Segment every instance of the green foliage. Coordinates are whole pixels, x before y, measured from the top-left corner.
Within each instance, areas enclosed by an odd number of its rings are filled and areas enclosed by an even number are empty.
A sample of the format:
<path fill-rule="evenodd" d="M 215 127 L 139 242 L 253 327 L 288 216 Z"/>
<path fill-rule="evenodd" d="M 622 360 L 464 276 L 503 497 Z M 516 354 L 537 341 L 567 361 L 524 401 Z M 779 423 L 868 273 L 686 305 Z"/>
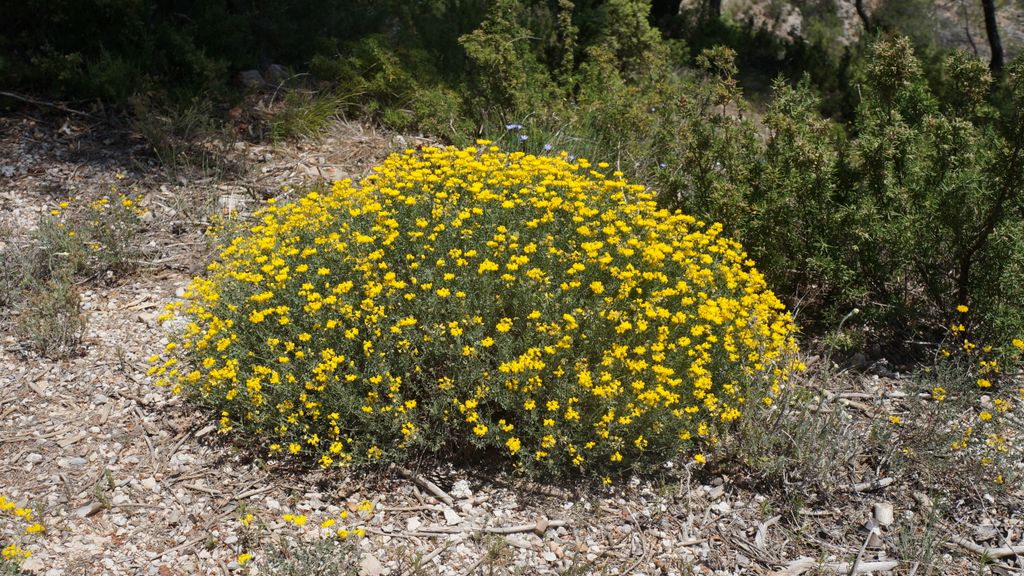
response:
<path fill-rule="evenodd" d="M 82 311 L 80 296 L 70 277 L 64 275 L 52 277 L 43 283 L 26 286 L 22 293 L 15 313 L 13 331 L 20 341 L 27 344 L 41 355 L 53 358 L 65 358 L 75 356 L 80 352 L 86 326 L 85 316 Z"/>
<path fill-rule="evenodd" d="M 392 49 L 384 36 L 374 35 L 346 45 L 342 51 L 346 56 L 315 56 L 311 63 L 311 72 L 333 85 L 342 86 L 351 92 L 346 109 L 381 121 L 399 130 L 416 130 L 455 137 L 469 131 L 471 127 L 464 118 L 463 97 L 443 82 L 436 63 L 428 51 L 417 48 Z"/>
<path fill-rule="evenodd" d="M 270 121 L 270 138 L 275 141 L 305 137 L 314 137 L 323 133 L 332 119 L 337 117 L 349 103 L 348 99 L 340 95 L 312 93 L 301 91 L 291 91 L 286 94 L 281 111 L 273 115 Z"/>
<path fill-rule="evenodd" d="M 548 70 L 540 61 L 535 50 L 531 48 L 532 33 L 515 18 L 519 3 L 512 0 L 497 0 L 481 26 L 459 40 L 473 66 L 472 76 L 475 80 L 477 98 L 475 104 L 513 111 L 528 111 L 541 110 L 552 101 L 557 101 L 557 92 L 553 80 L 549 77 Z"/>
<path fill-rule="evenodd" d="M 725 52 L 702 55 L 705 76 L 696 93 L 680 103 L 677 136 L 666 144 L 679 147 L 666 155 L 679 163 L 662 171 L 659 183 L 665 201 L 708 220 L 725 222 L 727 231 L 745 243 L 779 292 L 801 299 L 808 321 L 823 320 L 832 324 L 854 307 L 862 309 L 865 321 L 890 330 L 893 338 L 937 331 L 957 303 L 971 303 L 1003 337 L 1024 329 L 1006 294 L 1017 294 L 1020 247 L 1011 231 L 1020 228 L 1020 161 L 1022 145 L 1019 116 L 1013 107 L 1000 115 L 984 102 L 992 79 L 984 68 L 961 54 L 948 57 L 944 69 L 950 81 L 945 101 L 932 92 L 906 39 L 878 41 L 862 73 L 862 98 L 848 131 L 819 116 L 818 103 L 807 80 L 793 86 L 776 81 L 773 101 L 759 126 L 747 117 Z"/>
<path fill-rule="evenodd" d="M 370 3 L 359 0 L 274 2 L 263 0 L 247 3 L 228 3 L 193 0 L 170 3 L 157 0 L 31 0 L 9 7 L 0 32 L 0 83 L 61 97 L 96 98 L 123 104 L 129 97 L 159 91 L 174 101 L 187 101 L 198 95 L 224 95 L 233 72 L 274 62 L 304 66 L 312 56 L 338 38 L 356 38 L 383 27 L 392 2 Z"/>
<path fill-rule="evenodd" d="M 113 282 L 135 268 L 141 255 L 137 240 L 143 209 L 138 205 L 142 197 L 116 193 L 88 202 L 78 198 L 62 203 L 40 218 L 37 226 L 27 238 L 12 238 L 0 251 L 0 309 L 10 309 L 14 334 L 27 346 L 46 356 L 60 359 L 80 353 L 85 326 L 77 285 L 85 281 Z"/>

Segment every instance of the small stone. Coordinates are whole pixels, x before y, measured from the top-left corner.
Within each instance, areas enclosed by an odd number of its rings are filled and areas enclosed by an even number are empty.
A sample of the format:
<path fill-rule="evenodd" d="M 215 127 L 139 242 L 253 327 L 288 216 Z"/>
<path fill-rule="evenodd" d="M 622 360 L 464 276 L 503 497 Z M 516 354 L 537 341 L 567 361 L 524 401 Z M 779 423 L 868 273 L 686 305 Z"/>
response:
<path fill-rule="evenodd" d="M 533 545 L 528 541 L 520 537 L 512 535 L 508 535 L 505 539 L 508 544 L 517 548 L 528 550 L 533 549 Z"/>
<path fill-rule="evenodd" d="M 93 515 L 103 509 L 103 505 L 98 502 L 93 502 L 84 506 L 83 506 L 76 510 L 76 515 L 80 517 L 85 518 Z"/>
<path fill-rule="evenodd" d="M 556 554 L 550 551 L 547 551 L 542 554 L 543 559 L 548 562 L 550 563 L 554 562 L 558 559 L 557 558 Z"/>
<path fill-rule="evenodd" d="M 362 556 L 360 560 L 359 576 L 380 576 L 382 573 L 384 568 L 380 561 L 372 554 L 367 553 Z"/>
<path fill-rule="evenodd" d="M 460 479 L 454 483 L 450 493 L 454 498 L 465 499 L 471 498 L 473 494 L 468 481 L 464 479 Z"/>
<path fill-rule="evenodd" d="M 145 488 L 153 492 L 159 492 L 160 488 L 155 478 L 151 476 L 140 481 L 140 484 Z"/>
<path fill-rule="evenodd" d="M 450 526 L 458 525 L 463 522 L 463 519 L 460 515 L 450 508 L 445 508 L 443 512 L 446 523 Z"/>
<path fill-rule="evenodd" d="M 36 453 L 31 453 L 26 456 L 26 461 L 33 464 L 39 463 L 43 461 L 43 455 Z"/>
<path fill-rule="evenodd" d="M 407 519 L 406 524 L 406 530 L 410 532 L 414 532 L 423 525 L 419 517 L 414 516 Z"/>

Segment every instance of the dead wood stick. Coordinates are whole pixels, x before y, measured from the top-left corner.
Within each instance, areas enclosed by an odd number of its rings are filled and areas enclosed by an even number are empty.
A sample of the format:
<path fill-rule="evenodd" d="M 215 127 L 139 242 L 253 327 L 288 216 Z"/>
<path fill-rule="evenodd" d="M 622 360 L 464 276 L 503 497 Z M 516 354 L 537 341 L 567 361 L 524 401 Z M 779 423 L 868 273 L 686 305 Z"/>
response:
<path fill-rule="evenodd" d="M 567 526 L 570 522 L 563 520 L 550 520 L 545 523 L 538 524 L 538 523 L 488 527 L 474 526 L 460 527 L 438 526 L 431 526 L 425 527 L 418 531 L 406 534 L 412 536 L 435 536 L 443 534 L 451 534 L 470 533 L 474 532 L 505 535 L 518 533 L 533 532 L 542 533 L 542 529 L 562 527 Z"/>
<path fill-rule="evenodd" d="M 528 490 L 545 496 L 557 498 L 568 499 L 572 499 L 572 494 L 566 490 L 557 487 L 545 485 L 533 482 L 524 482 L 523 487 Z"/>
<path fill-rule="evenodd" d="M 264 486 L 266 487 L 258 488 L 254 489 L 243 492 L 239 494 L 234 497 L 235 500 L 241 500 L 247 498 L 265 493 L 270 491 L 274 488 L 270 486 Z"/>
<path fill-rule="evenodd" d="M 183 487 L 191 490 L 196 491 L 203 492 L 212 495 L 220 495 L 221 491 L 204 486 L 199 485 L 195 484 L 182 484 Z"/>
<path fill-rule="evenodd" d="M 803 574 L 812 569 L 822 570 L 838 574 L 854 574 L 876 572 L 891 571 L 900 564 L 896 561 L 882 561 L 862 562 L 854 566 L 847 562 L 823 564 L 812 558 L 802 558 L 789 563 L 786 568 L 776 574 L 790 575 L 795 576 Z"/>
<path fill-rule="evenodd" d="M 486 553 L 479 557 L 476 561 L 463 572 L 463 576 L 471 576 L 476 569 L 484 562 L 487 557 Z"/>
<path fill-rule="evenodd" d="M 87 117 L 92 117 L 88 113 L 68 108 L 63 105 L 36 99 L 26 96 L 6 91 L 0 91 L 0 96 L 5 96 L 19 101 L 38 106 L 49 107 L 69 113 Z"/>
<path fill-rule="evenodd" d="M 542 527 L 537 523 L 527 524 L 500 527 L 486 527 L 479 530 L 483 532 L 495 534 L 509 534 L 527 532 L 541 532 Z M 565 526 L 570 522 L 563 520 L 550 520 L 546 522 L 546 528 L 555 528 Z"/>
<path fill-rule="evenodd" d="M 1024 555 L 1024 545 L 1002 547 L 998 548 L 990 548 L 979 545 L 959 536 L 952 535 L 948 537 L 948 544 L 958 546 L 975 553 L 993 559 L 999 559 L 1012 556 Z"/>
<path fill-rule="evenodd" d="M 407 469 L 399 466 L 392 467 L 401 475 L 417 484 L 429 492 L 444 503 L 450 506 L 454 506 L 454 501 L 451 496 L 431 481 L 418 475 Z"/>
<path fill-rule="evenodd" d="M 445 543 L 444 545 L 437 548 L 416 562 L 414 566 L 402 572 L 400 576 L 410 576 L 411 574 L 415 574 L 419 572 L 419 568 L 427 564 L 450 547 L 450 543 Z"/>
<path fill-rule="evenodd" d="M 884 488 L 890 485 L 894 482 L 894 479 L 890 477 L 886 477 L 873 481 L 865 482 L 854 484 L 849 487 L 849 490 L 853 492 L 862 492 L 876 490 Z"/>

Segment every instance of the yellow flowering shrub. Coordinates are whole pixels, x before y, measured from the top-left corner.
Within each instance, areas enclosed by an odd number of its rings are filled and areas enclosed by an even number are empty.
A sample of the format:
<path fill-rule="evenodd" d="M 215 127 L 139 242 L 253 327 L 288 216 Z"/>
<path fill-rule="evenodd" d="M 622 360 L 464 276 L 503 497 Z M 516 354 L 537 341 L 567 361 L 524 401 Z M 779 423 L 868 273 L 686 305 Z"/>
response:
<path fill-rule="evenodd" d="M 476 148 L 427 148 L 395 154 L 357 185 L 347 179 L 288 204 L 272 204 L 258 215 L 258 223 L 226 246 L 205 277 L 195 279 L 182 302 L 171 305 L 164 319 L 180 318 L 180 330 L 150 369 L 159 381 L 215 410 L 223 432 L 236 431 L 264 445 L 270 454 L 295 454 L 327 467 L 358 461 L 393 459 L 410 450 L 466 454 L 500 454 L 522 469 L 614 471 L 663 462 L 713 436 L 717 427 L 741 416 L 745 402 L 770 401 L 797 366 L 791 318 L 737 242 L 721 236 L 721 227 L 658 208 L 651 193 L 601 164 L 557 156 L 505 153 L 481 140 Z"/>

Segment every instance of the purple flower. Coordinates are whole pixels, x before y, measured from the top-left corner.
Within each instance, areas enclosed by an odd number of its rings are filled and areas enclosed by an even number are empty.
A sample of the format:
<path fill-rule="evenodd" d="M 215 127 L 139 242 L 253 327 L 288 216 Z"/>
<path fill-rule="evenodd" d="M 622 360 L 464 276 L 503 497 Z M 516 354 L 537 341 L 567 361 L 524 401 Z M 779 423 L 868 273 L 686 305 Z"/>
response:
<path fill-rule="evenodd" d="M 524 134 L 520 134 L 519 137 L 520 141 L 524 141 L 528 140 L 528 136 Z"/>
<path fill-rule="evenodd" d="M 568 158 L 569 162 L 574 162 L 576 159 L 577 158 L 573 155 L 569 155 Z"/>
<path fill-rule="evenodd" d="M 521 124 L 513 123 L 511 124 L 506 124 L 505 126 L 506 130 L 511 131 L 517 131 L 522 129 L 523 125 Z"/>
<path fill-rule="evenodd" d="M 552 146 L 549 144 L 544 144 L 543 149 L 546 152 L 548 152 L 552 150 Z"/>

